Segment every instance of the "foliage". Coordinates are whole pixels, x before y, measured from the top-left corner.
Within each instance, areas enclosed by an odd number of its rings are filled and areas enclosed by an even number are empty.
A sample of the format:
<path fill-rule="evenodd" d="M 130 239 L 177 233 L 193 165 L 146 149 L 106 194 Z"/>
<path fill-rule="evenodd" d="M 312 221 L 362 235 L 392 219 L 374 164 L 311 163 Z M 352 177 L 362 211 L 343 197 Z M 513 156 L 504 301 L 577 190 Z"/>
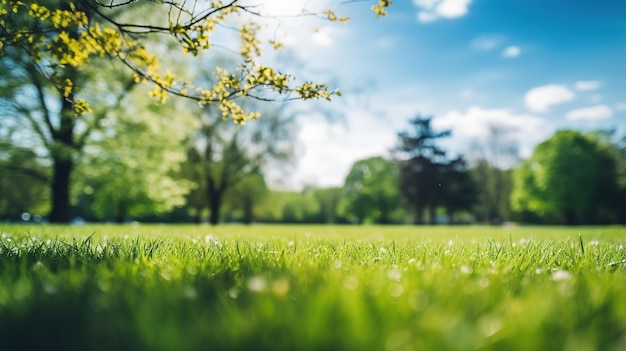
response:
<path fill-rule="evenodd" d="M 465 211 L 470 211 L 476 202 L 477 194 L 476 182 L 472 178 L 465 161 L 462 157 L 458 157 L 449 161 L 444 167 L 444 171 L 441 180 L 442 195 L 441 204 L 445 209 L 451 223 L 455 223 L 455 213 Z"/>
<path fill-rule="evenodd" d="M 341 213 L 350 218 L 355 219 L 359 224 L 367 220 L 383 224 L 387 224 L 391 222 L 395 212 L 399 210 L 401 203 L 401 197 L 398 190 L 398 171 L 396 163 L 380 157 L 373 157 L 355 162 L 344 183 L 340 205 Z"/>
<path fill-rule="evenodd" d="M 180 102 L 159 106 L 137 98 L 146 91 L 134 91 L 125 98 L 117 109 L 108 111 L 107 126 L 103 129 L 101 140 L 93 142 L 86 151 L 78 171 L 84 179 L 79 185 L 83 187 L 79 193 L 86 192 L 94 197 L 92 207 L 99 219 L 112 219 L 121 222 L 131 217 L 135 218 L 146 215 L 157 215 L 169 211 L 174 207 L 184 205 L 185 196 L 194 184 L 178 177 L 178 170 L 186 157 L 183 144 L 189 129 L 193 127 L 195 122 L 191 114 Z"/>
<path fill-rule="evenodd" d="M 245 224 L 252 224 L 257 218 L 256 214 L 265 206 L 271 206 L 272 204 L 265 201 L 268 198 L 269 190 L 261 173 L 256 173 L 249 175 L 233 186 L 226 194 L 225 202 L 231 217 L 239 216 Z"/>
<path fill-rule="evenodd" d="M 575 131 L 558 131 L 554 136 L 537 146 L 531 157 L 524 162 L 515 174 L 515 186 L 513 194 L 513 205 L 518 210 L 527 210 L 543 215 L 555 214 L 561 216 L 561 220 L 568 224 L 586 223 L 611 220 L 610 211 L 614 204 L 617 187 L 615 160 L 611 156 L 600 144 L 597 139 Z"/>
<path fill-rule="evenodd" d="M 275 40 L 267 40 L 262 24 L 271 17 L 258 12 L 256 2 L 248 1 L 122 1 L 2 0 L 0 4 L 0 92 L 0 105 L 45 148 L 52 168 L 50 221 L 67 222 L 70 218 L 71 181 L 77 161 L 95 130 L 99 130 L 107 109 L 113 107 L 135 84 L 148 83 L 151 97 L 163 103 L 173 94 L 195 100 L 201 105 L 213 105 L 223 119 L 232 118 L 237 124 L 260 117 L 259 111 L 246 111 L 241 103 L 243 97 L 260 100 L 329 99 L 340 92 L 330 90 L 326 84 L 308 81 L 296 83 L 295 77 L 263 64 L 261 57 L 263 49 L 275 50 L 283 46 Z M 163 63 L 160 56 L 174 43 L 185 53 L 196 55 L 214 48 L 212 44 L 215 37 L 231 38 L 227 28 L 238 28 L 238 47 L 226 47 L 227 51 L 237 52 L 239 66 L 230 70 L 218 66 L 214 67 L 212 84 L 197 86 L 175 72 L 175 67 Z M 314 16 L 330 22 L 345 22 L 348 18 L 336 16 L 332 10 L 311 12 L 303 8 L 302 16 Z M 97 77 L 110 79 L 106 92 L 96 87 Z M 372 8 L 378 15 L 383 15 L 390 2 L 384 1 Z M 112 64 L 119 72 L 112 76 L 104 76 L 101 68 Z"/>
<path fill-rule="evenodd" d="M 320 209 L 320 205 L 316 200 L 313 189 L 309 188 L 305 188 L 302 192 L 298 193 L 288 192 L 281 194 L 286 197 L 284 204 L 282 207 L 281 222 L 286 223 L 313 223 L 318 221 Z"/>
<path fill-rule="evenodd" d="M 477 195 L 476 203 L 473 210 L 477 220 L 485 223 L 498 224 L 506 220 L 511 220 L 513 214 L 511 207 L 511 194 L 513 186 L 512 171 L 520 162 L 517 138 L 513 136 L 514 129 L 497 123 L 489 125 L 487 135 L 473 144 L 469 155 L 471 162 L 471 174 L 476 185 Z"/>
<path fill-rule="evenodd" d="M 494 227 L 417 227 L 225 226 L 219 228 L 158 226 L 89 226 L 83 227 L 5 226 L 0 235 L 0 349 L 117 350 L 196 350 L 208 347 L 223 350 L 379 350 L 388 349 L 443 350 L 622 350 L 626 345 L 622 334 L 626 326 L 624 235 L 623 228 L 579 228 L 511 227 L 505 231 Z"/>
<path fill-rule="evenodd" d="M 49 205 L 48 201 L 49 193 L 47 184 L 49 181 L 49 173 L 45 167 L 40 163 L 36 154 L 31 150 L 27 148 L 16 148 L 1 142 L 0 143 L 0 220 L 18 220 L 23 213 L 35 214 L 40 216 L 46 213 L 49 209 Z"/>
<path fill-rule="evenodd" d="M 327 188 L 313 189 L 313 196 L 317 201 L 319 209 L 319 220 L 316 222 L 329 224 L 332 223 L 341 223 L 346 221 L 344 217 L 339 214 L 339 208 L 342 195 L 342 188 L 338 187 L 331 187 Z"/>
<path fill-rule="evenodd" d="M 248 177 L 260 174 L 269 165 L 278 166 L 289 161 L 292 155 L 294 134 L 293 127 L 293 120 L 286 110 L 284 104 L 280 106 L 265 104 L 265 117 L 245 126 L 230 123 L 222 118 L 218 111 L 212 107 L 206 107 L 198 117 L 200 126 L 196 132 L 188 141 L 188 159 L 184 167 L 188 179 L 198 184 L 198 188 L 192 192 L 204 191 L 201 196 L 194 193 L 196 212 L 208 205 L 210 213 L 209 223 L 216 224 L 220 221 L 222 205 L 227 192 Z"/>
<path fill-rule="evenodd" d="M 413 220 L 415 224 L 424 224 L 424 211 L 428 209 L 431 224 L 435 222 L 436 211 L 438 206 L 445 206 L 450 217 L 460 210 L 470 209 L 475 199 L 475 189 L 462 157 L 451 160 L 448 159 L 446 151 L 436 145 L 436 140 L 450 135 L 450 131 L 435 132 L 431 125 L 432 117 L 418 116 L 410 121 L 415 133 L 403 132 L 398 134 L 399 142 L 394 151 L 396 160 L 400 163 L 400 187 L 402 196 L 414 211 Z"/>
<path fill-rule="evenodd" d="M 509 220 L 512 218 L 511 199 L 511 195 L 513 188 L 513 169 L 504 170 L 491 165 L 485 160 L 480 160 L 470 169 L 470 173 L 477 187 L 477 200 L 473 210 L 477 220 L 486 223 L 496 224 L 500 223 L 504 220 Z"/>
<path fill-rule="evenodd" d="M 86 100 L 78 98 L 77 93 L 81 87 L 70 77 L 63 77 L 56 74 L 60 67 L 69 67 L 78 70 L 93 63 L 93 57 L 106 57 L 120 62 L 134 73 L 136 82 L 148 81 L 154 86 L 151 95 L 163 103 L 171 93 L 197 100 L 201 104 L 217 103 L 224 118 L 233 118 L 237 123 L 259 117 L 258 112 L 245 112 L 235 100 L 243 95 L 264 100 L 272 98 L 273 94 L 294 95 L 301 99 L 329 98 L 338 92 L 330 91 L 325 84 L 312 82 L 293 85 L 294 78 L 273 68 L 259 63 L 263 48 L 260 34 L 261 26 L 259 22 L 264 16 L 258 12 L 256 4 L 242 1 L 213 1 L 209 2 L 163 1 L 142 2 L 128 1 L 111 1 L 103 2 L 92 0 L 79 2 L 51 1 L 2 0 L 0 12 L 1 43 L 0 50 L 8 50 L 13 47 L 24 51 L 50 79 L 66 98 L 70 99 L 76 114 L 90 113 L 91 109 Z M 215 71 L 216 83 L 209 87 L 197 87 L 189 82 L 180 79 L 170 71 L 161 69 L 155 48 L 143 39 L 148 36 L 167 35 L 180 46 L 183 52 L 197 55 L 212 48 L 213 38 L 217 33 L 217 27 L 238 27 L 240 42 L 239 52 L 241 64 L 238 70 L 233 72 L 217 67 Z M 337 17 L 331 9 L 317 13 L 308 13 L 303 9 L 303 15 L 314 15 L 332 22 L 347 22 L 347 17 Z M 148 11 L 155 14 L 151 17 L 137 16 L 130 18 L 120 18 L 119 12 Z M 385 9 L 390 5 L 390 1 L 381 1 L 371 9 L 378 15 L 385 15 Z M 274 48 L 282 47 L 274 40 L 269 47 Z"/>

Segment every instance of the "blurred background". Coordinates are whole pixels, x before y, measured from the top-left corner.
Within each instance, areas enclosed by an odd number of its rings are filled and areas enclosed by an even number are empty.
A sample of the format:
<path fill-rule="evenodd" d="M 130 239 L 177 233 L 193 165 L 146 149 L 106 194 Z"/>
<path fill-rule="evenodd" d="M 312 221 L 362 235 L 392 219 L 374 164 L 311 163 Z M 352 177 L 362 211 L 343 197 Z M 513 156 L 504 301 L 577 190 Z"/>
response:
<path fill-rule="evenodd" d="M 163 105 L 149 97 L 150 87 L 135 83 L 132 74 L 105 57 L 78 75 L 82 97 L 90 103 L 94 111 L 65 123 L 53 88 L 38 78 L 32 64 L 18 51 L 6 50 L 0 60 L 0 221 L 25 222 L 83 222 L 306 223 L 379 223 L 450 224 L 479 223 L 609 224 L 626 223 L 626 55 L 626 3 L 609 0 L 538 1 L 420 0 L 394 2 L 387 18 L 377 20 L 371 13 L 369 2 L 295 1 L 269 0 L 260 7 L 267 18 L 259 35 L 285 43 L 282 50 L 264 55 L 261 60 L 304 81 L 323 81 L 343 92 L 332 101 L 242 102 L 247 108 L 261 112 L 261 118 L 239 126 L 223 118 L 214 106 L 199 107 L 195 101 L 171 98 Z M 234 33 L 223 27 L 217 30 L 212 50 L 198 57 L 189 57 L 165 40 L 152 43 L 160 50 L 161 65 L 199 85 L 211 83 L 216 65 L 234 70 L 240 57 L 229 46 Z M 296 15 L 304 9 L 315 11 L 334 6 L 335 13 L 352 18 L 346 25 Z M 55 199 L 67 189 L 67 209 L 52 211 Z M 59 147 L 53 135 L 70 130 L 68 146 Z M 130 11 L 119 16 L 145 16 L 145 11 Z M 61 184 L 55 174 L 67 173 L 67 182 Z M 68 161 L 59 168 L 59 158 Z"/>

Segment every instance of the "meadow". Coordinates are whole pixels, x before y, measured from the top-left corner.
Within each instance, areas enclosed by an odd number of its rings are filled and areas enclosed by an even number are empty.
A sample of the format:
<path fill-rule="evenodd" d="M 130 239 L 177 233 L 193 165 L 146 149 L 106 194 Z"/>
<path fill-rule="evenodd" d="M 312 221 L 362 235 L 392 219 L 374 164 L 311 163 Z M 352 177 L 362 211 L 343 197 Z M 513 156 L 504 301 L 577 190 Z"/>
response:
<path fill-rule="evenodd" d="M 607 227 L 361 226 L 186 226 L 142 225 L 32 226 L 0 224 L 0 350 L 491 350 L 626 350 L 626 227 Z"/>

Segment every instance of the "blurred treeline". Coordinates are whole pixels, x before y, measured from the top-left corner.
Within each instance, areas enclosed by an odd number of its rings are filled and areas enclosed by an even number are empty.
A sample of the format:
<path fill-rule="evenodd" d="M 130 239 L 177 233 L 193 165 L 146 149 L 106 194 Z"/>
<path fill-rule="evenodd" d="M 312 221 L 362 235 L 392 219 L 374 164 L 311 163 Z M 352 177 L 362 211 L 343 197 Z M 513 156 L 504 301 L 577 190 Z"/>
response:
<path fill-rule="evenodd" d="M 242 126 L 221 119 L 208 108 L 185 123 L 170 124 L 160 114 L 170 108 L 148 103 L 146 117 L 118 117 L 112 123 L 110 135 L 104 132 L 90 144 L 90 149 L 81 152 L 72 181 L 71 218 L 75 221 L 209 223 L 393 223 L 440 224 L 526 222 L 550 224 L 625 223 L 626 149 L 624 140 L 613 142 L 613 132 L 582 133 L 563 130 L 537 147 L 532 157 L 521 161 L 515 141 L 508 139 L 507 131 L 496 127 L 491 128 L 486 139 L 469 146 L 467 155 L 451 155 L 439 145 L 439 140 L 450 135 L 448 131 L 433 131 L 430 118 L 418 117 L 410 121 L 412 129 L 398 134 L 398 144 L 387 157 L 372 157 L 355 162 L 341 187 L 322 188 L 309 185 L 301 191 L 281 191 L 268 188 L 264 174 L 268 170 L 282 169 L 287 174 L 294 158 L 296 129 L 294 113 L 280 103 L 258 120 Z M 46 220 L 51 200 L 51 167 L 45 155 L 38 155 L 38 149 L 21 146 L 5 134 L 0 147 L 0 221 Z"/>

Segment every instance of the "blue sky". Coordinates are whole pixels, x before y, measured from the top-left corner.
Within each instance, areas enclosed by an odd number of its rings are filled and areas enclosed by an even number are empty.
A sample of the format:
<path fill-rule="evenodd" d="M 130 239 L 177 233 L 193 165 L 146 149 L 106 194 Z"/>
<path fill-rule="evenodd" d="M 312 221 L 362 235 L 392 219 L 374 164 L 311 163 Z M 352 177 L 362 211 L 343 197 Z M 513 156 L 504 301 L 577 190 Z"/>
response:
<path fill-rule="evenodd" d="M 307 63 L 308 73 L 335 82 L 345 96 L 323 107 L 340 111 L 344 117 L 340 122 L 332 122 L 320 117 L 311 116 L 301 120 L 299 162 L 286 185 L 297 188 L 303 184 L 323 186 L 341 185 L 354 160 L 376 155 L 386 155 L 396 142 L 396 133 L 407 128 L 407 120 L 418 114 L 432 115 L 434 127 L 452 130 L 452 137 L 443 143 L 450 151 L 471 155 L 485 138 L 490 124 L 508 129 L 508 139 L 518 143 L 522 156 L 528 156 L 536 144 L 563 128 L 586 130 L 616 127 L 620 136 L 626 133 L 626 1 L 616 0 L 395 0 L 387 18 L 376 20 L 370 10 L 370 2 L 354 2 L 335 8 L 337 14 L 351 16 L 351 21 L 344 26 L 320 22 L 312 24 L 281 22 L 279 32 L 289 48 Z M 329 6 L 327 1 L 307 1 L 306 7 Z M 302 30 L 314 25 L 319 31 Z M 286 1 L 270 0 L 279 5 Z"/>

